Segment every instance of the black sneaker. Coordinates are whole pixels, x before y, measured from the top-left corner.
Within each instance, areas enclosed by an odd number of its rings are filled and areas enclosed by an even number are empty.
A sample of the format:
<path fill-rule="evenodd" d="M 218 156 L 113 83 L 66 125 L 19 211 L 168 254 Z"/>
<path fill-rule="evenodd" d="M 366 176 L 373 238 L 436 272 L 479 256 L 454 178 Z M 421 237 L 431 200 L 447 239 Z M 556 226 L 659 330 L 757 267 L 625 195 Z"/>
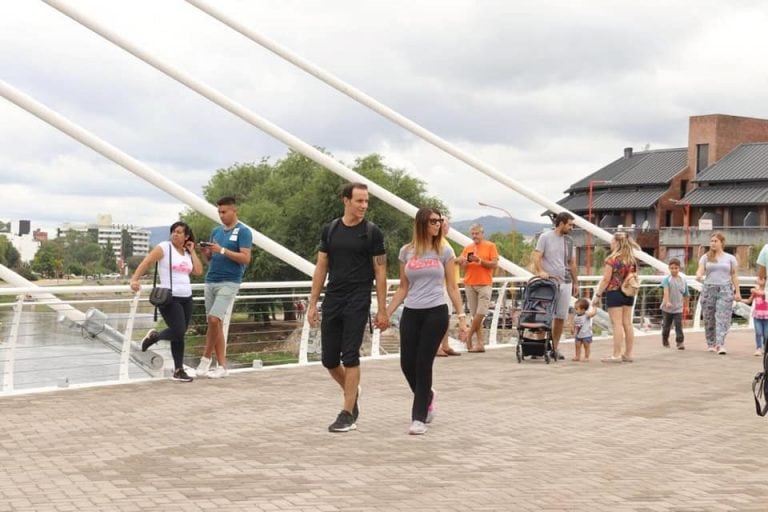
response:
<path fill-rule="evenodd" d="M 175 370 L 172 376 L 172 380 L 174 380 L 184 382 L 192 382 L 193 378 L 188 375 L 183 368 L 180 368 Z"/>
<path fill-rule="evenodd" d="M 664 340 L 662 341 L 663 347 L 669 348 L 670 346 L 670 344 L 668 340 Z"/>
<path fill-rule="evenodd" d="M 328 428 L 329 432 L 347 432 L 351 430 L 355 430 L 356 428 L 355 420 L 352 414 L 345 410 L 342 410 L 338 415 L 336 420 Z"/>
<path fill-rule="evenodd" d="M 355 422 L 356 422 L 359 416 L 359 399 L 361 395 L 361 386 L 359 386 L 358 385 L 356 398 L 352 413 L 353 418 Z"/>
<path fill-rule="evenodd" d="M 148 348 L 159 341 L 159 333 L 154 329 L 150 329 L 145 336 L 142 341 L 141 348 L 142 352 L 146 352 Z"/>

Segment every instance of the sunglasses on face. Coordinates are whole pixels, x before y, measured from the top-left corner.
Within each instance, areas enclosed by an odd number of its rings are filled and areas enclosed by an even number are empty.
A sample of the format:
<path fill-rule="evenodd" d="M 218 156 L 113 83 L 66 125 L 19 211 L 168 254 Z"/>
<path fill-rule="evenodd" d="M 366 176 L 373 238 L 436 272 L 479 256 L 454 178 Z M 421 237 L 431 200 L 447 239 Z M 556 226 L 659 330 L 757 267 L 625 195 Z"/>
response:
<path fill-rule="evenodd" d="M 429 220 L 429 224 L 434 225 L 439 225 L 443 223 L 443 219 L 439 218 L 430 218 Z"/>

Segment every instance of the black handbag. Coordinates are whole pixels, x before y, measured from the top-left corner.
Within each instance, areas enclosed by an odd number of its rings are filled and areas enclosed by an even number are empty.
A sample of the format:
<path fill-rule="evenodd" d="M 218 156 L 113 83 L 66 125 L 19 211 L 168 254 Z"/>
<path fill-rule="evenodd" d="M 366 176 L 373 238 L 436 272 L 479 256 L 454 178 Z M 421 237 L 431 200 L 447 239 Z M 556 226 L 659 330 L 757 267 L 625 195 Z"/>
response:
<path fill-rule="evenodd" d="M 172 291 L 172 253 L 173 249 L 172 244 L 169 243 L 169 274 L 170 288 L 157 287 L 158 271 L 158 261 L 155 265 L 155 273 L 153 281 L 153 288 L 149 297 L 149 302 L 157 308 L 167 306 L 171 304 L 173 300 Z"/>

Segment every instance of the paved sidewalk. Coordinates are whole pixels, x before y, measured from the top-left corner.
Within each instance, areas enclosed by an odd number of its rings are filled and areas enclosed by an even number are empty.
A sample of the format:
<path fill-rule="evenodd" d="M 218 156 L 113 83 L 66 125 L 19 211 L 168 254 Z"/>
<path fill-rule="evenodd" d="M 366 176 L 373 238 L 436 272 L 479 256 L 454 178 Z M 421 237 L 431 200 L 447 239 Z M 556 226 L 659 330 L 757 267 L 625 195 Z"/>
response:
<path fill-rule="evenodd" d="M 340 394 L 321 366 L 234 374 L 228 378 L 184 384 L 168 381 L 0 398 L 0 511 L 168 511 L 416 511 L 763 511 L 768 509 L 768 420 L 756 417 L 749 384 L 761 361 L 753 355 L 751 330 L 729 334 L 727 357 L 705 352 L 701 334 L 688 334 L 687 351 L 663 349 L 657 337 L 639 338 L 635 363 L 607 364 L 598 362 L 609 350 L 609 341 L 595 342 L 592 363 L 567 362 L 547 366 L 541 361 L 516 362 L 513 350 L 503 349 L 436 360 L 438 415 L 426 436 L 407 436 L 411 397 L 396 360 L 364 362 L 361 413 L 356 433 L 330 434 L 326 429 L 340 408 Z"/>

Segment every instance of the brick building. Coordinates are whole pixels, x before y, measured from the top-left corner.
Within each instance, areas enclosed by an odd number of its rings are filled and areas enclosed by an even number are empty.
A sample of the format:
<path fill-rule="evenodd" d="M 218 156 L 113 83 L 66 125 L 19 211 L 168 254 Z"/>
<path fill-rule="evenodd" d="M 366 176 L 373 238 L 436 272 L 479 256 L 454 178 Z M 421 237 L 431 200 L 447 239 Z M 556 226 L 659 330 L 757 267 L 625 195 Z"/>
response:
<path fill-rule="evenodd" d="M 661 150 L 634 152 L 632 148 L 626 148 L 622 157 L 575 183 L 566 192 L 567 196 L 557 203 L 587 219 L 591 210 L 593 222 L 610 231 L 617 228 L 630 229 L 645 252 L 665 261 L 672 257 L 687 260 L 698 256 L 702 246 L 706 248 L 712 231 L 706 229 L 711 222 L 713 230 L 723 233 L 726 238 L 726 250 L 736 255 L 742 268 L 748 264 L 753 247 L 768 242 L 765 229 L 768 224 L 768 120 L 715 114 L 690 117 L 688 147 Z M 574 230 L 579 265 L 585 267 L 589 236 L 582 230 Z M 602 240 L 593 239 L 595 245 L 606 245 Z"/>

